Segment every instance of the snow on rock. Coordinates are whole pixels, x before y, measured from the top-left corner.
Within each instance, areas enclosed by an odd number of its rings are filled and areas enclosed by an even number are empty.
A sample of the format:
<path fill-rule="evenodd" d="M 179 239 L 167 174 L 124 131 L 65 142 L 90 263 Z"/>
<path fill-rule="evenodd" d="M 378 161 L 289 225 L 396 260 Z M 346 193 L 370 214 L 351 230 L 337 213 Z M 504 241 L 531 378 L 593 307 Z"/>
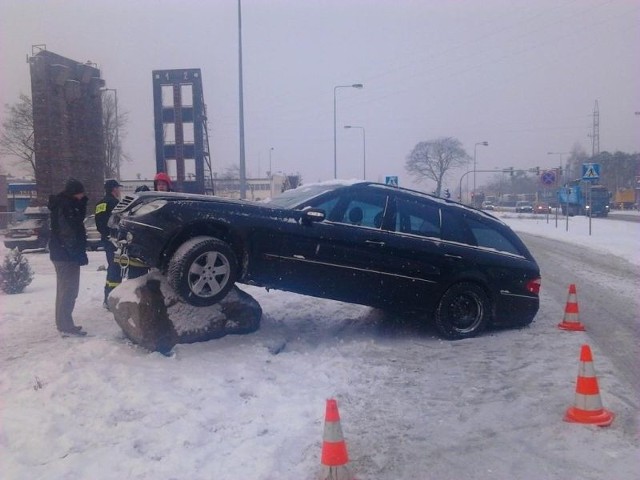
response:
<path fill-rule="evenodd" d="M 223 300 L 214 305 L 206 307 L 196 307 L 183 302 L 163 276 L 158 271 L 153 271 L 148 274 L 124 282 L 110 293 L 108 303 L 116 321 L 127 337 L 134 342 L 152 351 L 167 353 L 178 343 L 191 343 L 209 340 L 231 334 L 251 333 L 259 328 L 263 310 L 255 299 L 235 286 Z"/>

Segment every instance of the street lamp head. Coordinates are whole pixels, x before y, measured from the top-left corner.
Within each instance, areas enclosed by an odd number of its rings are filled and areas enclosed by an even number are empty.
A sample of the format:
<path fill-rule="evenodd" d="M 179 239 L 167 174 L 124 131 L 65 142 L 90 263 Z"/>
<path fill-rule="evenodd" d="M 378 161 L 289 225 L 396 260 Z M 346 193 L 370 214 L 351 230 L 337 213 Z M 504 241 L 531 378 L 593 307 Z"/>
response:
<path fill-rule="evenodd" d="M 488 146 L 489 145 L 487 141 L 482 141 L 484 142 L 479 143 L 484 146 Z"/>
<path fill-rule="evenodd" d="M 354 88 L 361 89 L 363 88 L 363 84 L 357 83 L 359 84 L 352 84 L 351 86 Z"/>

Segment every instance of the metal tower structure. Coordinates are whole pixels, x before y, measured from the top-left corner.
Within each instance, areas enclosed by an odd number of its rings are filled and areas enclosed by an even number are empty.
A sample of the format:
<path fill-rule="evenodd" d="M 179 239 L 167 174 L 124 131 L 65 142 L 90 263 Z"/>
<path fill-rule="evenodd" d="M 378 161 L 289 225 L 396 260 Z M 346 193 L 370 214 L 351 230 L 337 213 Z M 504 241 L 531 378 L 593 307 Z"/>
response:
<path fill-rule="evenodd" d="M 156 165 L 156 172 L 164 171 L 170 175 L 175 184 L 175 190 L 189 193 L 212 194 L 212 173 L 207 124 L 206 107 L 204 102 L 201 69 L 174 69 L 152 71 L 153 83 Z"/>

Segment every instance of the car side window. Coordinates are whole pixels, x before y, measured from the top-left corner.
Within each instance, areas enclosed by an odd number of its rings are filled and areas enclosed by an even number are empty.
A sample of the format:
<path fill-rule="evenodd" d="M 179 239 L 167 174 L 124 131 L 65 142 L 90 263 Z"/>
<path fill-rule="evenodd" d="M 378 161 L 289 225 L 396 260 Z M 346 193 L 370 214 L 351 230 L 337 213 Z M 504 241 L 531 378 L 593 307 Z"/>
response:
<path fill-rule="evenodd" d="M 472 218 L 467 218 L 467 222 L 477 242 L 477 246 L 494 249 L 498 251 L 521 255 L 517 248 L 499 231 L 492 227 Z"/>
<path fill-rule="evenodd" d="M 447 208 L 442 210 L 442 224 L 441 235 L 443 240 L 469 245 L 476 246 L 477 242 L 467 222 L 463 211 L 451 208 Z"/>
<path fill-rule="evenodd" d="M 437 204 L 426 204 L 402 198 L 396 199 L 396 217 L 395 228 L 397 232 L 406 233 L 429 237 L 435 237 L 439 238 L 441 234 L 440 217 L 440 210 Z"/>
<path fill-rule="evenodd" d="M 343 223 L 374 228 L 381 228 L 382 216 L 384 209 L 384 205 L 380 205 L 379 199 L 372 198 L 372 199 L 359 200 L 354 199 L 350 200 L 347 204 L 341 219 L 337 220 L 339 223 Z"/>
<path fill-rule="evenodd" d="M 387 202 L 387 196 L 382 192 L 359 191 L 361 192 L 349 193 L 326 200 L 314 207 L 325 210 L 326 214 L 328 220 L 333 222 L 379 229 L 382 225 L 382 220 Z"/>
<path fill-rule="evenodd" d="M 332 220 L 331 214 L 334 210 L 340 197 L 336 196 L 326 200 L 319 204 L 313 206 L 316 208 L 324 210 L 327 219 Z"/>

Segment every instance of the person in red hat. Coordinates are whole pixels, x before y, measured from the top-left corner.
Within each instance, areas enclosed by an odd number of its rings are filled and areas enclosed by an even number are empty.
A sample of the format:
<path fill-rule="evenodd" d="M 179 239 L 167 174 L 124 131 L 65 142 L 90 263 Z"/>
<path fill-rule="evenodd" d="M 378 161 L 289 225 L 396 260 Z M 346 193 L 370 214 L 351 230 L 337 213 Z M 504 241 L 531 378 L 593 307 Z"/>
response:
<path fill-rule="evenodd" d="M 107 276 L 104 291 L 103 307 L 108 309 L 108 297 L 112 290 L 118 286 L 122 280 L 120 266 L 115 262 L 114 257 L 116 250 L 116 246 L 110 241 L 110 230 L 108 226 L 109 219 L 113 210 L 118 203 L 120 198 L 120 189 L 122 185 L 116 179 L 109 179 L 104 182 L 105 196 L 96 204 L 95 213 L 95 219 L 96 227 L 101 235 L 101 241 L 106 255 L 107 265 Z"/>
<path fill-rule="evenodd" d="M 166 192 L 172 191 L 171 179 L 167 173 L 163 172 L 158 172 L 154 178 L 154 190 L 157 191 L 168 191 Z"/>

